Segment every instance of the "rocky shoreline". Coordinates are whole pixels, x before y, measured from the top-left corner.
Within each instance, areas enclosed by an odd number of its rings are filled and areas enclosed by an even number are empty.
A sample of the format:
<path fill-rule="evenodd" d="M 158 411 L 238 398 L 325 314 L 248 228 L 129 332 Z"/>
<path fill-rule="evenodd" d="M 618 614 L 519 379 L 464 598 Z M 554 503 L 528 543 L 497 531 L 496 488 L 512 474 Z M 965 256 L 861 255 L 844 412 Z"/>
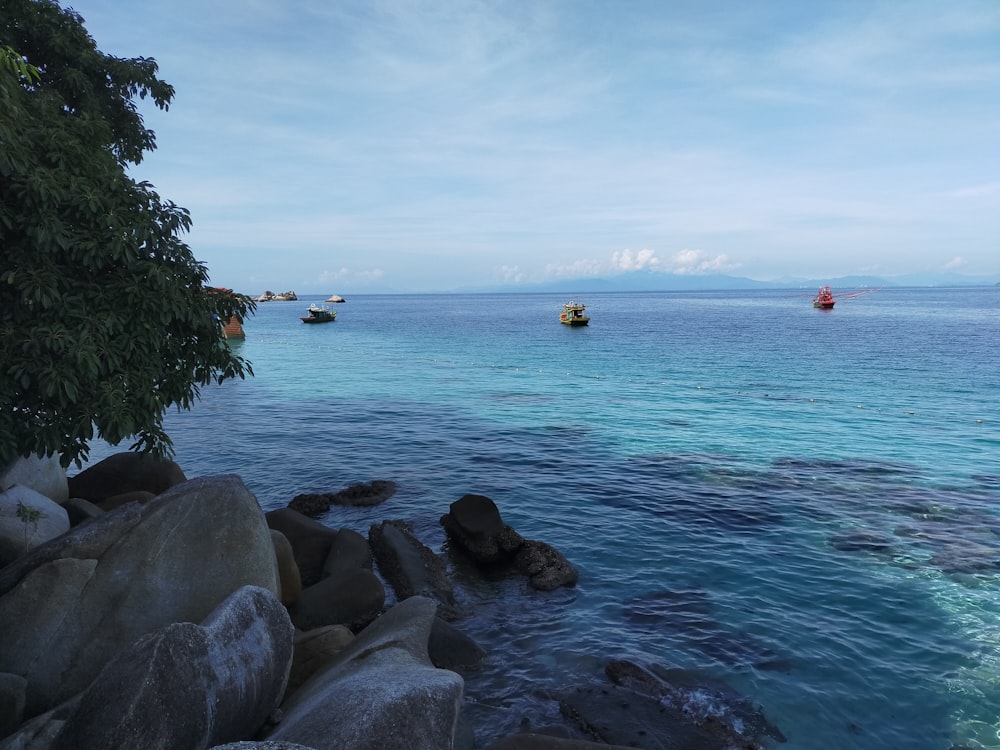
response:
<path fill-rule="evenodd" d="M 493 656 L 461 630 L 464 618 L 446 557 L 423 545 L 404 518 L 372 522 L 367 538 L 351 529 L 333 529 L 313 518 L 336 503 L 375 507 L 394 493 L 392 482 L 372 482 L 329 494 L 296 496 L 286 508 L 265 512 L 237 474 L 188 479 L 178 464 L 121 452 L 64 481 L 64 492 L 49 475 L 33 489 L 25 480 L 0 490 L 0 750 L 131 748 L 413 749 L 584 750 L 613 747 L 718 749 L 769 747 L 785 738 L 749 701 L 716 686 L 686 682 L 664 667 L 609 660 L 604 678 L 591 685 L 570 685 L 558 698 L 561 720 L 553 725 L 525 715 L 521 734 L 483 737 L 465 716 L 467 675 Z M 506 523 L 492 499 L 471 493 L 453 501 L 440 520 L 449 553 L 487 576 L 523 576 L 527 585 L 541 593 L 577 584 L 578 570 L 547 542 L 525 539 Z M 711 710 L 700 710 L 690 696 L 711 694 Z M 21 507 L 40 511 L 28 517 Z"/>

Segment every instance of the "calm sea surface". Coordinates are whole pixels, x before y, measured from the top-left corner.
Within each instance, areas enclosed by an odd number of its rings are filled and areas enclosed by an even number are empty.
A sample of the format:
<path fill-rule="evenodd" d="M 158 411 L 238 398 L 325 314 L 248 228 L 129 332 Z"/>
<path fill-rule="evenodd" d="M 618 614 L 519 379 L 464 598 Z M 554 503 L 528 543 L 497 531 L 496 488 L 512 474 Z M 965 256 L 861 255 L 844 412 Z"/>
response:
<path fill-rule="evenodd" d="M 390 478 L 399 484 L 398 494 L 376 509 L 332 509 L 324 523 L 360 531 L 384 519 L 407 519 L 424 542 L 440 552 L 445 539 L 437 519 L 464 493 L 488 494 L 522 537 L 549 542 L 580 569 L 579 586 L 545 594 L 529 590 L 520 578 L 479 583 L 460 578 L 460 595 L 471 617 L 458 624 L 491 652 L 489 664 L 467 679 L 468 712 L 483 742 L 557 714 L 547 695 L 600 678 L 610 657 L 681 669 L 728 686 L 755 702 L 788 739 L 781 748 L 946 750 L 954 744 L 1000 749 L 1000 288 L 980 289 L 886 289 L 816 311 L 805 292 L 591 294 L 583 299 L 593 320 L 587 329 L 558 324 L 563 295 L 431 295 L 351 296 L 332 325 L 306 326 L 298 321 L 310 301 L 261 303 L 237 349 L 253 363 L 256 378 L 205 389 L 194 411 L 167 415 L 179 462 L 189 477 L 238 472 L 266 510 L 283 507 L 299 492 L 334 492 L 356 482 Z"/>

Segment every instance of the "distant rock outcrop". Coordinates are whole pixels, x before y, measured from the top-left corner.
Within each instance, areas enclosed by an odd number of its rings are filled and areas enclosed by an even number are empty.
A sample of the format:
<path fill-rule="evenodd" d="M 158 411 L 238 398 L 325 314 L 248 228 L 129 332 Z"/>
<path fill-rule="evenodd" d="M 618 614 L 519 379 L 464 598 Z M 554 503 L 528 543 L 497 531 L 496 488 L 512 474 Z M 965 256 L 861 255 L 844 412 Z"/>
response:
<path fill-rule="evenodd" d="M 347 301 L 343 297 L 336 295 L 332 295 L 324 301 L 331 303 L 343 303 Z"/>
<path fill-rule="evenodd" d="M 288 291 L 276 294 L 272 291 L 268 290 L 254 300 L 257 302 L 280 301 L 295 301 L 299 299 L 294 291 Z"/>

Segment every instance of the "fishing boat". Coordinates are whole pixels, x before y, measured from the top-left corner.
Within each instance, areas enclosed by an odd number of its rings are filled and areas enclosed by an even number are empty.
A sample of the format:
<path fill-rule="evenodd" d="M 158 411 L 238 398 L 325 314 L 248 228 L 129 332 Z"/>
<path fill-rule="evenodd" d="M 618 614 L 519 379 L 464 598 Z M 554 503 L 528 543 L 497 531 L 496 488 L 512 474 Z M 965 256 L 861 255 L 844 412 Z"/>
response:
<path fill-rule="evenodd" d="M 325 307 L 320 307 L 312 303 L 306 311 L 310 314 L 306 317 L 301 317 L 300 320 L 304 323 L 310 324 L 332 322 L 334 321 L 337 313 Z"/>
<path fill-rule="evenodd" d="M 816 308 L 829 310 L 834 308 L 835 302 L 834 296 L 829 285 L 826 285 L 818 290 L 816 297 L 813 300 L 813 306 Z"/>
<path fill-rule="evenodd" d="M 570 301 L 563 306 L 563 310 L 560 315 L 560 321 L 564 324 L 572 326 L 585 326 L 589 324 L 590 318 L 585 315 L 585 304 Z"/>

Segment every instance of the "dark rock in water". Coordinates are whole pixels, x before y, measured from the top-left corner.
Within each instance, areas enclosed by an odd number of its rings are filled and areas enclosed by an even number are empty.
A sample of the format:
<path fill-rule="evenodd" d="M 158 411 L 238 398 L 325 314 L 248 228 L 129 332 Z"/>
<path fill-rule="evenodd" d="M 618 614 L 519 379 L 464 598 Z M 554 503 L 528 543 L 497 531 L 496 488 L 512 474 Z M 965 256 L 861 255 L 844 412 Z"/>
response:
<path fill-rule="evenodd" d="M 288 508 L 304 515 L 312 517 L 324 514 L 329 510 L 331 504 L 330 495 L 323 493 L 304 493 L 295 496 L 288 504 Z"/>
<path fill-rule="evenodd" d="M 130 452 L 121 452 L 108 457 L 68 479 L 69 495 L 97 503 L 114 496 L 136 491 L 147 491 L 157 496 L 171 487 L 186 481 L 186 477 L 178 464 L 170 460 L 158 459 L 150 455 Z"/>
<path fill-rule="evenodd" d="M 520 572 L 529 577 L 529 583 L 536 589 L 543 591 L 550 591 L 563 586 L 571 586 L 577 583 L 579 576 L 577 569 L 560 553 L 549 545 L 542 542 L 527 540 L 518 551 L 515 557 L 515 565 Z"/>
<path fill-rule="evenodd" d="M 367 507 L 377 505 L 389 499 L 396 492 L 396 483 L 386 480 L 376 480 L 366 483 L 356 484 L 336 493 L 305 493 L 297 495 L 289 502 L 288 507 L 301 513 L 312 516 L 322 514 L 328 511 L 331 505 L 352 506 L 363 506 Z"/>
<path fill-rule="evenodd" d="M 993 573 L 1000 570 L 1000 548 L 970 541 L 968 542 L 954 542 L 939 548 L 931 558 L 929 564 L 950 575 Z"/>
<path fill-rule="evenodd" d="M 464 669 L 477 667 L 486 656 L 486 652 L 471 638 L 440 617 L 436 617 L 429 637 L 428 648 L 429 657 L 436 668 L 460 671 Z"/>
<path fill-rule="evenodd" d="M 440 522 L 445 529 L 451 542 L 478 565 L 488 567 L 513 564 L 519 572 L 529 577 L 529 583 L 538 590 L 549 591 L 562 586 L 573 586 L 578 580 L 578 571 L 561 553 L 546 543 L 525 539 L 504 523 L 496 506 L 490 498 L 481 495 L 467 494 L 451 505 L 449 513 L 441 517 Z"/>
<path fill-rule="evenodd" d="M 348 506 L 372 506 L 377 505 L 389 499 L 396 491 L 396 484 L 388 480 L 374 480 L 367 483 L 355 484 L 337 493 L 332 496 L 332 504 Z"/>
<path fill-rule="evenodd" d="M 408 524 L 399 520 L 372 525 L 369 532 L 369 542 L 380 571 L 393 589 L 398 599 L 403 600 L 417 595 L 424 596 L 439 603 L 439 614 L 447 619 L 454 619 L 458 617 L 453 591 L 453 585 L 448 576 L 445 562 L 416 538 Z"/>
<path fill-rule="evenodd" d="M 490 498 L 481 495 L 467 494 L 450 505 L 450 512 L 442 517 L 440 522 L 452 540 L 479 565 L 487 565 L 509 561 L 525 540 L 510 527 L 504 524 L 497 506 Z"/>
<path fill-rule="evenodd" d="M 699 730 L 681 747 L 720 748 L 736 747 L 751 750 L 764 747 L 771 741 L 784 742 L 786 738 L 750 701 L 725 684 L 688 671 L 656 666 L 646 669 L 626 660 L 614 660 L 606 666 L 606 675 L 617 685 L 654 700 L 660 705 L 669 732 Z M 696 740 L 701 733 L 706 733 L 703 741 Z"/>

